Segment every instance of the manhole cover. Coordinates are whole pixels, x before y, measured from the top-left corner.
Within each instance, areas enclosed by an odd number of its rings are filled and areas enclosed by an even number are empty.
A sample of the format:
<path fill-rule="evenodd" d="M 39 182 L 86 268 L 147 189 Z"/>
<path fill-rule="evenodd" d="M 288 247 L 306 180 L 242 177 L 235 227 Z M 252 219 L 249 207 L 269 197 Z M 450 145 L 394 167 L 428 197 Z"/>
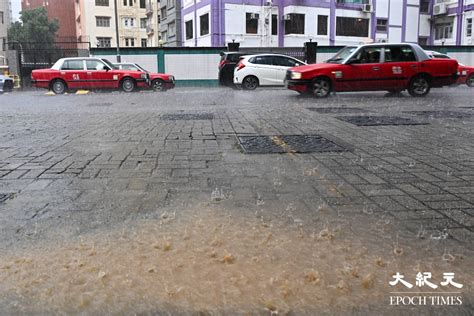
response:
<path fill-rule="evenodd" d="M 87 104 L 87 106 L 94 107 L 99 107 L 103 106 L 105 107 L 113 105 L 113 103 L 89 103 L 91 104 Z"/>
<path fill-rule="evenodd" d="M 278 136 L 242 136 L 238 137 L 241 146 L 246 153 L 250 154 L 257 153 L 261 154 L 274 153 L 300 153 L 323 152 L 333 152 L 346 151 L 347 149 L 340 145 L 320 135 L 282 135 Z"/>
<path fill-rule="evenodd" d="M 341 116 L 335 118 L 359 126 L 375 126 L 396 125 L 424 125 L 429 123 L 419 122 L 409 118 L 398 117 L 394 116 Z"/>
<path fill-rule="evenodd" d="M 198 113 L 196 114 L 166 114 L 162 115 L 161 119 L 164 120 L 212 120 L 214 117 L 214 115 L 210 113 Z"/>
<path fill-rule="evenodd" d="M 326 114 L 335 113 L 352 113 L 371 112 L 369 111 L 361 108 L 351 107 L 327 107 L 317 108 L 311 107 L 306 109 L 320 113 Z"/>
<path fill-rule="evenodd" d="M 453 111 L 446 110 L 443 110 L 439 111 L 406 111 L 403 113 L 411 114 L 428 118 L 454 118 L 458 119 L 465 118 L 469 118 L 473 117 L 473 113 L 468 113 Z"/>

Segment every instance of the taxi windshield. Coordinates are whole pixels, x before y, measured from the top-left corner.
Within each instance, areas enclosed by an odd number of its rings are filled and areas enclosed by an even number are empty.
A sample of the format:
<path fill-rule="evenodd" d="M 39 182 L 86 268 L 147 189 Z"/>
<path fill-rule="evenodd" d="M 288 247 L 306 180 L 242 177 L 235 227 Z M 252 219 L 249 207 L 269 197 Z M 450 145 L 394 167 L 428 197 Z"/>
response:
<path fill-rule="evenodd" d="M 112 69 L 118 69 L 118 67 L 106 59 L 100 59 L 105 63 Z"/>
<path fill-rule="evenodd" d="M 338 53 L 331 58 L 326 61 L 328 63 L 341 63 L 358 47 L 354 46 L 347 46 L 339 51 Z"/>

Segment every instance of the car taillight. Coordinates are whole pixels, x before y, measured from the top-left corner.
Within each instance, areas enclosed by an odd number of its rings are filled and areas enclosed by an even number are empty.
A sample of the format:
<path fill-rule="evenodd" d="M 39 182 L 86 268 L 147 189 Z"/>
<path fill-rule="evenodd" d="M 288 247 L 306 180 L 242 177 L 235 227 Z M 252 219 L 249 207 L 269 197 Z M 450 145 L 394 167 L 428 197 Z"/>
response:
<path fill-rule="evenodd" d="M 224 65 L 229 63 L 229 61 L 225 59 L 224 59 L 222 60 L 221 60 L 219 64 L 219 68 L 222 68 Z"/>
<path fill-rule="evenodd" d="M 245 64 L 241 63 L 240 61 L 239 64 L 237 66 L 237 70 L 240 70 L 244 68 L 245 66 Z"/>

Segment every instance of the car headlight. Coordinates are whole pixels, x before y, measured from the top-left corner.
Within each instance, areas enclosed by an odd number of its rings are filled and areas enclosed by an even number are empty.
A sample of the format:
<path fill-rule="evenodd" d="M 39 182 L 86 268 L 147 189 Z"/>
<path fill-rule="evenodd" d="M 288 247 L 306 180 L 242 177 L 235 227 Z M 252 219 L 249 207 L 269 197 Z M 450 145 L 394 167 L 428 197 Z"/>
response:
<path fill-rule="evenodd" d="M 462 75 L 465 76 L 463 75 L 467 75 L 467 71 L 463 70 L 465 71 L 462 71 Z"/>
<path fill-rule="evenodd" d="M 296 72 L 291 72 L 290 77 L 291 79 L 295 79 L 297 80 L 302 78 L 302 73 Z"/>

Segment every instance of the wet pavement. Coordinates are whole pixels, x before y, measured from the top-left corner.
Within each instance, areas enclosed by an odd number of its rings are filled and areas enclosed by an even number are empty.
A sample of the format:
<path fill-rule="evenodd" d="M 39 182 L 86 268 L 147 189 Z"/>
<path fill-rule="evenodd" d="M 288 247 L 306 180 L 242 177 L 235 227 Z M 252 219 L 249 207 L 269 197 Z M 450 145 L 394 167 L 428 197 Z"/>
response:
<path fill-rule="evenodd" d="M 215 314 L 269 313 L 292 314 L 381 314 L 468 314 L 472 311 L 474 208 L 474 112 L 471 107 L 474 90 L 464 87 L 434 89 L 426 98 L 388 97 L 381 93 L 339 94 L 323 100 L 302 97 L 280 88 L 250 92 L 219 88 L 177 89 L 163 93 L 92 93 L 85 95 L 46 96 L 42 90 L 0 95 L 0 261 L 0 312 L 11 313 L 161 314 L 192 314 L 196 312 Z M 462 284 L 463 306 L 408 308 L 389 306 L 391 276 L 398 271 L 414 281 L 419 270 L 430 271 L 439 282 L 444 272 L 454 272 Z"/>

